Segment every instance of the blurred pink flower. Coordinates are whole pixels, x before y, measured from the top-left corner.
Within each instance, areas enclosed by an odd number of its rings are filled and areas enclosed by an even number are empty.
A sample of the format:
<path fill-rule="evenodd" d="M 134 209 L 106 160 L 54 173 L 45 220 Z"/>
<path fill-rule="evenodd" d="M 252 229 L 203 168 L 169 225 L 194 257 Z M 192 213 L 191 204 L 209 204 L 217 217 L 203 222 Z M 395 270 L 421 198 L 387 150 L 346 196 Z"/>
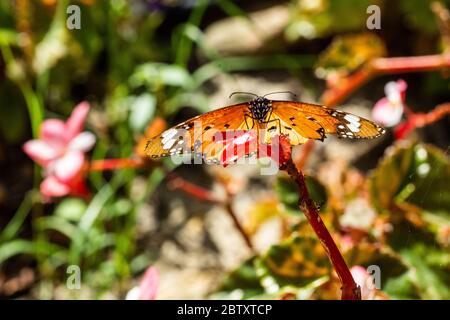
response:
<path fill-rule="evenodd" d="M 44 168 L 44 179 L 40 186 L 40 190 L 43 195 L 47 197 L 61 197 L 69 194 L 83 196 L 88 195 L 88 190 L 84 183 L 83 167 L 85 166 L 85 152 L 89 151 L 95 143 L 95 136 L 89 132 L 82 132 L 83 126 L 90 108 L 88 102 L 81 102 L 74 109 L 70 117 L 66 122 L 56 119 L 49 119 L 44 121 L 41 125 L 39 139 L 31 140 L 25 143 L 23 147 L 25 153 Z"/>
<path fill-rule="evenodd" d="M 394 81 L 388 82 L 385 86 L 385 96 L 376 103 L 372 111 L 372 116 L 375 121 L 380 124 L 387 127 L 392 127 L 398 124 L 401 120 L 404 112 L 406 108 L 405 103 L 407 84 L 404 80 L 400 79 L 395 82 Z"/>
<path fill-rule="evenodd" d="M 155 267 L 150 266 L 146 271 L 139 285 L 133 288 L 128 292 L 126 296 L 126 300 L 155 300 L 156 298 L 157 291 L 159 284 L 159 274 Z"/>
<path fill-rule="evenodd" d="M 350 270 L 353 277 L 355 281 L 361 289 L 361 300 L 373 300 L 376 295 L 377 289 L 374 282 L 374 279 L 371 274 L 369 274 L 365 268 L 361 266 L 353 266 Z"/>

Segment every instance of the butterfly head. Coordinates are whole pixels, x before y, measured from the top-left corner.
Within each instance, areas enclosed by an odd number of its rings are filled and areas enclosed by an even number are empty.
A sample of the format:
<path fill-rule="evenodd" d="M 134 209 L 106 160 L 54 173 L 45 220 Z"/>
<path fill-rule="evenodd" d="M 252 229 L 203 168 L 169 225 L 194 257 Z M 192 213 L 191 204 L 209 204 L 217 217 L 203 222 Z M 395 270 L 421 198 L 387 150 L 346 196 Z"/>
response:
<path fill-rule="evenodd" d="M 261 96 L 259 96 L 249 102 L 249 109 L 254 119 L 261 123 L 267 122 L 267 117 L 270 112 L 272 109 L 272 105 L 271 100 Z"/>

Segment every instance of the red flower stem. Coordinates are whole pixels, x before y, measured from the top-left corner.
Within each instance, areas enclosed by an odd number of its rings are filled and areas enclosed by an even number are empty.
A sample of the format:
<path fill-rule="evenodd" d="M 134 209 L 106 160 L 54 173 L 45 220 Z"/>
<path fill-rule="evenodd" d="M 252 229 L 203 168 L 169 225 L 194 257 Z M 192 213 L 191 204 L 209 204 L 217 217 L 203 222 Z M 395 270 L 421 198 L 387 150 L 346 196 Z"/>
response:
<path fill-rule="evenodd" d="M 322 95 L 321 100 L 326 106 L 334 106 L 346 99 L 349 95 L 375 76 L 383 74 L 389 74 L 413 72 L 418 72 L 438 70 L 450 68 L 450 54 L 443 54 L 439 55 L 435 55 L 408 57 L 378 58 L 374 59 L 359 71 L 348 77 L 342 79 L 335 85 L 327 89 Z"/>
<path fill-rule="evenodd" d="M 445 115 L 450 114 L 450 102 L 446 103 L 444 103 L 437 106 L 431 111 L 428 113 L 414 113 L 410 115 L 409 116 L 409 117 L 412 121 L 415 128 L 419 127 L 423 127 L 433 123 L 444 117 Z"/>
<path fill-rule="evenodd" d="M 206 189 L 197 185 L 187 181 L 180 177 L 176 176 L 172 173 L 168 173 L 168 180 L 169 178 L 168 184 L 169 188 L 174 190 L 179 189 L 197 199 L 204 201 L 213 203 L 218 204 L 222 203 L 213 193 Z"/>
<path fill-rule="evenodd" d="M 89 170 L 92 171 L 102 171 L 122 169 L 142 168 L 146 165 L 146 161 L 141 158 L 119 158 L 115 159 L 106 159 L 94 160 L 90 163 Z"/>
<path fill-rule="evenodd" d="M 327 253 L 338 276 L 341 282 L 342 300 L 361 300 L 361 293 L 360 288 L 355 282 L 347 265 L 340 252 L 331 235 L 320 217 L 318 210 L 313 201 L 310 197 L 306 185 L 305 179 L 303 173 L 297 169 L 291 158 L 281 167 L 297 182 L 300 192 L 300 196 L 299 205 L 322 244 Z"/>

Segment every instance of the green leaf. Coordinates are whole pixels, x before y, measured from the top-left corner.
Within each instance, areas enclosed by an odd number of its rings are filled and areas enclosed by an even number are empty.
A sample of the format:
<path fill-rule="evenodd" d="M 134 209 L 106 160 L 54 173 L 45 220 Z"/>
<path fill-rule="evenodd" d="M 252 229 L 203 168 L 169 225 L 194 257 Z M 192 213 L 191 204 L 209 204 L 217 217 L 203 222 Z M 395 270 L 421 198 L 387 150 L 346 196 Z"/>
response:
<path fill-rule="evenodd" d="M 294 234 L 292 237 L 276 245 L 273 245 L 262 258 L 262 262 L 267 269 L 268 273 L 276 278 L 276 282 L 281 285 L 294 284 L 303 285 L 323 276 L 328 275 L 331 270 L 331 266 L 327 255 L 319 240 L 315 237 L 303 236 L 298 236 Z"/>
<path fill-rule="evenodd" d="M 299 190 L 297 185 L 291 178 L 283 176 L 278 176 L 276 182 L 275 187 L 278 197 L 280 201 L 285 207 L 286 211 L 291 214 L 297 215 L 301 214 L 301 212 L 298 204 L 299 202 Z M 325 187 L 315 178 L 310 176 L 306 176 L 305 180 L 310 196 L 318 206 L 323 207 L 326 205 L 327 199 L 327 195 Z"/>
<path fill-rule="evenodd" d="M 3 28 L 0 28 L 0 46 L 10 46 L 13 44 L 17 44 L 19 41 L 19 35 L 15 30 Z"/>
<path fill-rule="evenodd" d="M 134 131 L 141 132 L 145 129 L 148 123 L 154 115 L 156 107 L 156 99 L 153 95 L 146 93 L 136 97 L 130 108 L 129 125 Z"/>
<path fill-rule="evenodd" d="M 402 280 L 412 284 L 403 284 L 412 291 L 407 292 L 403 290 L 399 293 L 395 291 L 395 287 L 391 284 L 387 287 L 395 292 L 393 294 L 404 295 L 414 299 L 418 294 L 421 299 L 450 299 L 450 254 L 447 248 L 436 242 L 434 235 L 425 228 L 415 226 L 404 220 L 393 224 L 393 230 L 389 235 L 387 239 L 389 244 L 401 257 L 404 264 L 408 266 L 407 279 Z M 389 290 L 385 290 L 389 294 Z"/>
<path fill-rule="evenodd" d="M 8 259 L 14 256 L 21 254 L 35 255 L 40 254 L 44 254 L 49 257 L 62 249 L 58 246 L 47 242 L 42 241 L 38 242 L 29 241 L 27 240 L 17 239 L 0 245 L 0 265 Z"/>
<path fill-rule="evenodd" d="M 450 173 L 450 163 L 446 155 L 439 149 L 430 145 L 420 144 L 397 144 L 388 150 L 385 157 L 377 167 L 369 179 L 369 186 L 373 202 L 377 209 L 381 211 L 389 210 L 395 204 L 408 203 L 428 211 L 448 217 L 450 213 Z"/>
<path fill-rule="evenodd" d="M 407 263 L 411 265 L 414 271 L 411 275 L 412 280 L 419 289 L 420 295 L 422 299 L 431 299 L 446 300 L 450 299 L 450 269 L 448 266 L 448 262 L 450 255 L 448 252 L 440 252 L 434 248 L 426 246 L 422 244 L 417 244 L 407 249 L 402 250 L 401 254 Z M 447 264 L 439 268 L 430 264 L 428 257 L 431 252 L 442 256 L 446 256 Z"/>
<path fill-rule="evenodd" d="M 63 218 L 68 221 L 79 222 L 85 212 L 87 207 L 86 203 L 82 199 L 76 198 L 67 198 L 61 201 L 61 202 L 55 210 L 55 215 L 59 217 Z"/>
<path fill-rule="evenodd" d="M 57 231 L 61 233 L 70 239 L 74 237 L 77 231 L 77 227 L 66 220 L 60 217 L 56 216 L 45 216 L 40 218 L 36 222 L 36 226 L 39 231 L 49 230 L 53 230 Z"/>
<path fill-rule="evenodd" d="M 192 81 L 191 77 L 187 70 L 180 66 L 160 63 L 146 63 L 138 66 L 130 78 L 129 80 L 131 87 L 138 87 L 144 85 L 154 89 L 162 85 L 178 87 L 187 87 Z"/>
<path fill-rule="evenodd" d="M 259 258 L 253 257 L 244 262 L 243 264 L 233 271 L 226 276 L 223 280 L 217 291 L 213 297 L 218 298 L 235 297 L 237 296 L 242 299 L 246 299 L 251 298 L 254 296 L 262 294 L 264 290 L 260 283 L 260 280 L 257 273 L 255 266 L 255 261 Z"/>

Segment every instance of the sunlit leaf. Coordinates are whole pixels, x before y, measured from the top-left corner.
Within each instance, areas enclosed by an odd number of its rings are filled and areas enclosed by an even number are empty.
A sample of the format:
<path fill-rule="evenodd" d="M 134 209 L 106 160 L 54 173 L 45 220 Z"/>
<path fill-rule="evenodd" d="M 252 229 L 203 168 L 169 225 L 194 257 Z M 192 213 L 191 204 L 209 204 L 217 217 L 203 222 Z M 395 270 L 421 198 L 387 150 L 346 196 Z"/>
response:
<path fill-rule="evenodd" d="M 262 261 L 271 274 L 289 281 L 304 283 L 328 274 L 331 269 L 330 263 L 327 255 L 320 241 L 316 237 L 302 236 L 294 236 L 276 245 L 272 246 L 264 256 Z"/>
<path fill-rule="evenodd" d="M 316 66 L 316 75 L 321 78 L 325 78 L 332 73 L 344 74 L 344 75 L 352 72 L 360 67 L 365 63 L 374 58 L 381 57 L 387 53 L 383 42 L 378 36 L 372 33 L 362 33 L 360 34 L 336 36 L 330 46 L 320 54 L 318 62 Z"/>
<path fill-rule="evenodd" d="M 368 16 L 366 12 L 369 5 L 380 5 L 381 1 L 373 0 L 361 0 L 357 1 L 351 0 L 319 0 L 315 1 L 301 0 L 295 1 L 291 11 L 291 22 L 286 31 L 287 38 L 292 41 L 296 40 L 300 38 L 311 39 L 322 37 L 338 33 L 360 30 L 365 27 Z"/>
<path fill-rule="evenodd" d="M 279 202 L 274 199 L 268 199 L 255 204 L 249 211 L 246 215 L 247 219 L 246 218 L 245 228 L 248 233 L 252 234 L 256 233 L 260 226 L 270 219 L 280 214 Z"/>

